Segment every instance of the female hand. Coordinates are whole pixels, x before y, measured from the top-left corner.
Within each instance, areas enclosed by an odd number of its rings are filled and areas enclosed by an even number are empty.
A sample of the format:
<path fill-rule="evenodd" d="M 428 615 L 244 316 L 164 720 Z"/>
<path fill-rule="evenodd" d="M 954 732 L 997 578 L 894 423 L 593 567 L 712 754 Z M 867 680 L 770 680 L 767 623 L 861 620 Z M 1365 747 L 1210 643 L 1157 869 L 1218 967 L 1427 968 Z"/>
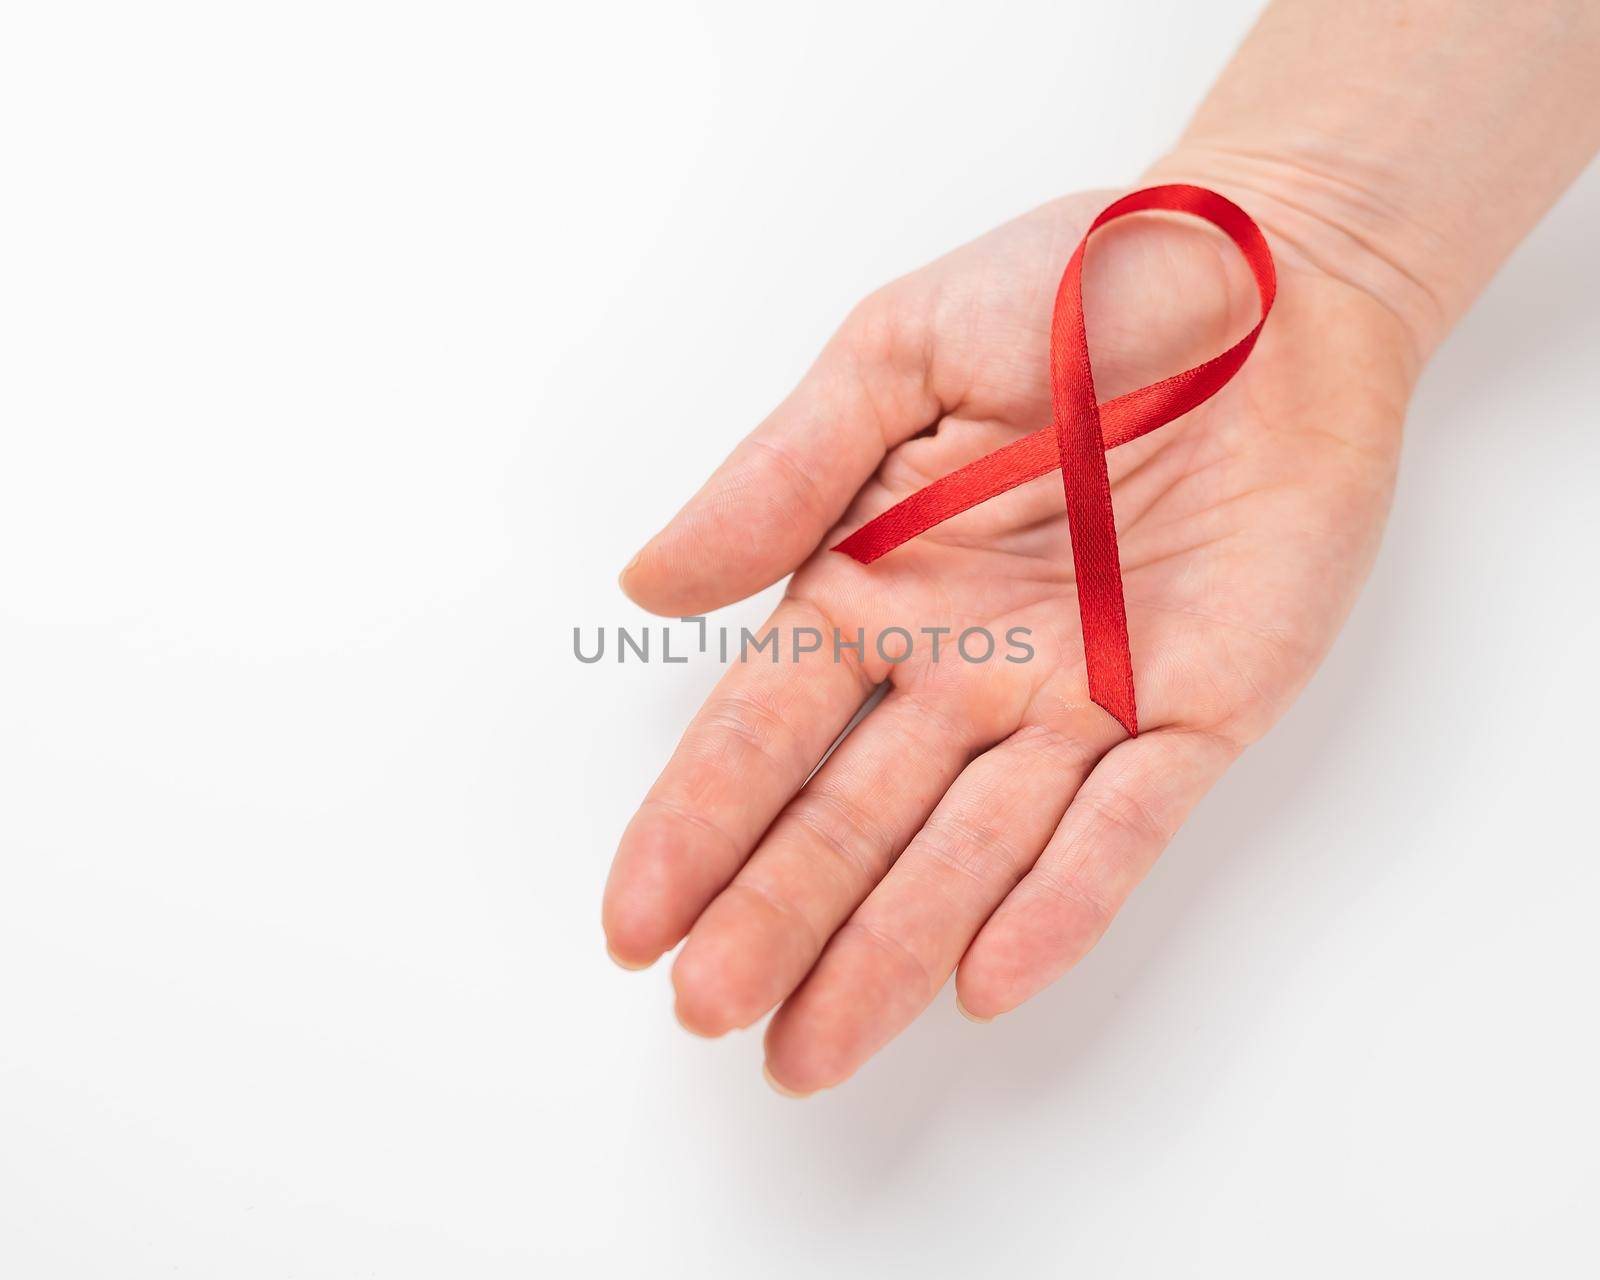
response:
<path fill-rule="evenodd" d="M 1008 1011 L 1062 975 L 1093 945 L 1197 800 L 1288 705 L 1326 652 L 1372 562 L 1389 502 L 1416 353 L 1406 326 L 1371 294 L 1315 269 L 1279 242 L 1280 297 L 1255 352 L 1229 386 L 1195 412 L 1109 454 L 1142 730 L 1133 740 L 1088 695 L 1060 473 L 1052 473 L 954 518 L 867 567 L 825 548 L 907 494 L 1051 420 L 1047 357 L 1051 303 L 1064 263 L 1108 193 L 1065 198 L 1009 224 L 869 298 L 855 310 L 800 385 L 625 571 L 631 598 L 662 615 L 700 615 L 795 573 L 772 621 L 784 638 L 782 662 L 757 653 L 727 671 L 625 832 L 606 891 L 603 919 L 612 955 L 628 967 L 647 965 L 688 935 L 673 970 L 679 1020 L 704 1036 L 750 1025 L 780 1004 L 766 1036 L 769 1075 L 786 1090 L 805 1093 L 841 1082 L 927 1005 L 954 969 L 958 1002 L 980 1020 Z M 1259 302 L 1230 242 L 1190 220 L 1141 214 L 1097 232 L 1086 257 L 1085 298 L 1091 356 L 1101 401 L 1206 359 L 1252 326 Z M 1031 661 L 963 661 L 953 639 L 967 627 L 1030 631 Z M 872 639 L 892 626 L 920 635 L 911 659 L 885 662 Z M 882 680 L 889 690 L 811 777 L 830 745 Z M 790 631 L 813 627 L 830 641 L 791 662 Z M 868 641 L 835 661 L 832 632 Z M 949 628 L 937 662 L 921 628 Z"/>

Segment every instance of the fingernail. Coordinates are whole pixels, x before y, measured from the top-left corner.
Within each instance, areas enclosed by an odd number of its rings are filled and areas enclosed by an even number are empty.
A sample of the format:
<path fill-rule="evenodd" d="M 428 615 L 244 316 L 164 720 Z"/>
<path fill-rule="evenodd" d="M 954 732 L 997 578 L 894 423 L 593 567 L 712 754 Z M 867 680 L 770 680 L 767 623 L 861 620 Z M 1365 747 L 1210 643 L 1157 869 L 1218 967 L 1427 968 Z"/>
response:
<path fill-rule="evenodd" d="M 620 956 L 607 944 L 606 949 L 608 956 L 618 967 L 628 971 L 639 971 L 649 968 L 653 961 L 647 961 L 640 963 L 629 962 Z"/>
<path fill-rule="evenodd" d="M 619 585 L 623 584 L 631 572 L 637 567 L 641 560 L 643 552 L 641 551 L 632 558 L 618 575 L 618 581 Z"/>
<path fill-rule="evenodd" d="M 985 1024 L 993 1021 L 993 1017 L 980 1017 L 974 1014 L 964 1005 L 958 992 L 955 997 L 955 1004 L 960 1014 L 971 1022 Z"/>
<path fill-rule="evenodd" d="M 767 1065 L 763 1063 L 763 1076 L 770 1087 L 777 1093 L 787 1098 L 794 1099 L 803 1099 L 812 1095 L 790 1089 L 777 1080 Z"/>

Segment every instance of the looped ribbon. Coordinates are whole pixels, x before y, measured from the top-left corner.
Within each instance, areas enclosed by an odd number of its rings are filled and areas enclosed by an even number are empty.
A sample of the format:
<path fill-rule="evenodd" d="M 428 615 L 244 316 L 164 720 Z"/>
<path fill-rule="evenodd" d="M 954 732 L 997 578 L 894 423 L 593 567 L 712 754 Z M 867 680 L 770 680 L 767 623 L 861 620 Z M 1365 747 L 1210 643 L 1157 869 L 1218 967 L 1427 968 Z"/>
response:
<path fill-rule="evenodd" d="M 1252 351 L 1276 297 L 1276 274 L 1271 252 L 1260 229 L 1242 209 L 1214 191 L 1192 185 L 1174 184 L 1140 189 L 1113 202 L 1095 218 L 1064 269 L 1054 305 L 1049 353 L 1054 423 L 946 475 L 894 505 L 832 548 L 866 565 L 949 518 L 1058 468 L 1062 471 L 1091 698 L 1137 737 L 1137 710 L 1119 554 L 1105 452 L 1163 426 L 1206 401 L 1232 378 Z M 1095 396 L 1082 303 L 1082 262 L 1092 233 L 1115 219 L 1143 211 L 1182 213 L 1208 221 L 1225 233 L 1239 249 L 1256 280 L 1262 316 L 1244 337 L 1218 356 L 1194 367 L 1099 405 Z"/>

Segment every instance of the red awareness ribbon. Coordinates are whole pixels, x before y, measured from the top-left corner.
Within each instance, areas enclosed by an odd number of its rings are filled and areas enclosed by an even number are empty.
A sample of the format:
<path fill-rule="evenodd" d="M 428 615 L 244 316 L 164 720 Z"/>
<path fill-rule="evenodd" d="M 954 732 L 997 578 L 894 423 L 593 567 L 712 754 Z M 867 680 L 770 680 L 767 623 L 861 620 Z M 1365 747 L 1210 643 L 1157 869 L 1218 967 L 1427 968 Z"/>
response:
<path fill-rule="evenodd" d="M 1138 735 L 1136 701 L 1117 539 L 1105 452 L 1165 425 L 1206 401 L 1231 379 L 1250 354 L 1271 309 L 1276 294 L 1276 273 L 1270 250 L 1259 228 L 1243 210 L 1213 190 L 1175 183 L 1138 190 L 1115 201 L 1096 217 L 1065 267 L 1054 304 L 1050 356 L 1054 423 L 946 475 L 888 509 L 832 548 L 866 565 L 938 524 L 978 504 L 1058 468 L 1063 476 L 1091 699 L 1117 719 L 1131 736 Z M 1081 291 L 1082 262 L 1089 236 L 1112 220 L 1145 210 L 1181 213 L 1207 220 L 1228 235 L 1244 256 L 1258 287 L 1262 315 L 1252 330 L 1226 351 L 1200 365 L 1101 404 L 1097 403 L 1088 351 Z"/>

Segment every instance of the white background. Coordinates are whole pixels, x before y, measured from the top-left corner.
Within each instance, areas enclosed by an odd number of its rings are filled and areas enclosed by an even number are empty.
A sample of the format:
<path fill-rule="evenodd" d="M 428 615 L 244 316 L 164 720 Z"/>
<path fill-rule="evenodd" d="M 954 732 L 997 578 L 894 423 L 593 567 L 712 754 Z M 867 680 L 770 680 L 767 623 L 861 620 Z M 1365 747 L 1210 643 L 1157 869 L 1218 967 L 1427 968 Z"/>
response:
<path fill-rule="evenodd" d="M 763 1085 L 758 1031 L 707 1044 L 676 1028 L 665 970 L 624 975 L 604 958 L 597 903 L 615 837 L 716 672 L 713 666 L 580 667 L 570 628 L 641 622 L 613 585 L 617 567 L 796 378 L 847 305 L 872 286 L 1062 190 L 1128 181 L 1169 142 L 1250 21 L 1248 3 L 967 4 L 938 5 L 8 5 L 0 22 L 0 1158 L 0 1273 L 35 1278 L 912 1274 L 1239 1275 L 1594 1274 L 1597 1140 L 1595 765 L 1600 173 L 1592 169 L 1505 270 L 1431 368 L 1414 405 L 1395 517 L 1375 576 L 1329 663 L 1287 721 L 1206 800 L 1097 953 L 1054 990 L 988 1027 L 962 1021 L 947 996 L 846 1088 L 797 1105 Z"/>

